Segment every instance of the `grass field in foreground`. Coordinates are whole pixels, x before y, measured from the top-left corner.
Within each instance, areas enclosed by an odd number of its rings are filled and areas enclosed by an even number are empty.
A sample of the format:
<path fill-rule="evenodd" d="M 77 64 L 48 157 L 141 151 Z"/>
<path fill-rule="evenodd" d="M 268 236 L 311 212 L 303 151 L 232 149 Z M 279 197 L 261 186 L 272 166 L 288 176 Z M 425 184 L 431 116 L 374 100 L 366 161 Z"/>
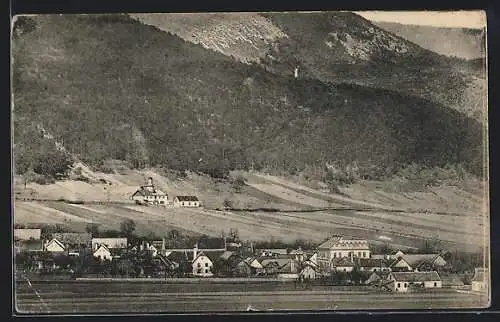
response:
<path fill-rule="evenodd" d="M 146 312 L 191 312 L 224 311 L 245 311 L 249 305 L 258 310 L 333 310 L 394 309 L 411 310 L 415 309 L 478 308 L 487 306 L 488 300 L 486 296 L 469 293 L 462 293 L 449 289 L 442 289 L 419 293 L 398 294 L 382 292 L 365 288 L 360 289 L 354 288 L 350 289 L 334 287 L 314 287 L 310 290 L 294 288 L 294 284 L 242 284 L 228 285 L 200 284 L 191 285 L 120 283 L 33 283 L 30 287 L 25 281 L 16 284 L 16 308 L 19 313 L 119 313 Z"/>

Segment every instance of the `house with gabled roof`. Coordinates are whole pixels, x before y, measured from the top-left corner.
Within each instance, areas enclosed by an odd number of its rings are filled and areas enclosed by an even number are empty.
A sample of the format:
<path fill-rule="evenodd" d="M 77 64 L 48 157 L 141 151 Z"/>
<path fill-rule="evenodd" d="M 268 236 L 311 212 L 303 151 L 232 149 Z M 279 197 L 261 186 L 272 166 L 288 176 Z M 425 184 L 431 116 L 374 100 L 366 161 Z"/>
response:
<path fill-rule="evenodd" d="M 372 271 L 372 272 L 365 281 L 364 283 L 368 285 L 379 285 L 382 283 L 387 281 L 389 274 L 390 276 L 390 271 Z"/>
<path fill-rule="evenodd" d="M 212 269 L 213 263 L 211 259 L 202 251 L 197 254 L 195 252 L 194 257 L 194 258 L 192 262 L 192 272 L 193 276 L 200 277 L 209 277 L 213 276 Z"/>
<path fill-rule="evenodd" d="M 110 249 L 105 245 L 103 244 L 101 244 L 94 250 L 93 255 L 96 259 L 100 261 L 109 260 L 111 261 L 113 258 L 113 256 Z"/>
<path fill-rule="evenodd" d="M 173 206 L 176 207 L 198 207 L 200 206 L 200 202 L 197 196 L 176 196 L 173 201 Z"/>
<path fill-rule="evenodd" d="M 400 257 L 398 258 L 393 260 L 391 264 L 389 266 L 390 270 L 393 271 L 398 272 L 413 271 L 413 267 L 402 257 Z"/>
<path fill-rule="evenodd" d="M 302 270 L 302 268 L 299 262 L 300 261 L 298 261 L 294 259 L 290 259 L 286 264 L 280 267 L 279 266 L 277 278 L 288 279 L 297 279 L 299 278 L 299 274 Z"/>
<path fill-rule="evenodd" d="M 429 272 L 391 272 L 388 277 L 388 280 L 393 282 L 393 289 L 397 292 L 407 292 L 414 288 L 442 288 L 442 281 L 439 275 L 436 271 L 431 271 Z"/>
<path fill-rule="evenodd" d="M 354 270 L 355 264 L 349 258 L 343 257 L 341 258 L 336 258 L 332 259 L 330 263 L 331 265 L 330 270 L 334 272 L 351 272 Z"/>
<path fill-rule="evenodd" d="M 299 273 L 299 277 L 301 277 L 304 279 L 309 280 L 313 280 L 317 278 L 319 276 L 318 269 L 317 265 L 316 265 L 311 262 L 305 261 L 301 263 L 301 269 Z"/>
<path fill-rule="evenodd" d="M 45 251 L 57 253 L 61 253 L 66 251 L 66 248 L 64 244 L 57 239 L 55 237 L 48 242 L 46 243 L 44 248 L 45 250 Z"/>

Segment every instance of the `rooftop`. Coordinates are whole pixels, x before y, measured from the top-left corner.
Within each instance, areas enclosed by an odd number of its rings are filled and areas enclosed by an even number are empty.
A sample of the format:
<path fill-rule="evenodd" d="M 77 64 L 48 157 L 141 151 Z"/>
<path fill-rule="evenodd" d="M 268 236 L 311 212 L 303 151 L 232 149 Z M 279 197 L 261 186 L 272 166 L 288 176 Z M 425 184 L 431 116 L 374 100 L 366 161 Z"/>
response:
<path fill-rule="evenodd" d="M 349 258 L 343 257 L 345 258 L 335 258 L 331 261 L 333 266 L 345 266 L 349 267 L 350 266 L 354 266 L 354 264 Z"/>
<path fill-rule="evenodd" d="M 317 247 L 320 249 L 337 249 L 342 248 L 349 249 L 364 248 L 368 249 L 369 245 L 367 240 L 349 239 L 345 239 L 341 236 L 333 236 L 333 237 L 326 241 L 322 244 Z"/>
<path fill-rule="evenodd" d="M 199 201 L 197 197 L 195 196 L 177 196 L 176 198 L 180 201 Z"/>
<path fill-rule="evenodd" d="M 430 271 L 428 272 L 392 272 L 391 274 L 394 278 L 397 281 L 414 282 L 435 281 L 440 281 L 441 279 L 439 275 L 436 271 Z"/>

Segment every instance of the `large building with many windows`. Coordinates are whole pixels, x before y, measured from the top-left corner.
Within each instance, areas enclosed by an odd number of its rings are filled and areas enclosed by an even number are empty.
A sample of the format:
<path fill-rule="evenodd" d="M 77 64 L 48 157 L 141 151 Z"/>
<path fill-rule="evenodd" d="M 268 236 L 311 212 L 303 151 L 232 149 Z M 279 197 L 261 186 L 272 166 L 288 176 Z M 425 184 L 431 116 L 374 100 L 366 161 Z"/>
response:
<path fill-rule="evenodd" d="M 332 259 L 347 258 L 351 260 L 355 258 L 370 258 L 371 256 L 368 240 L 346 239 L 342 236 L 334 236 L 322 244 L 318 246 L 317 260 L 319 265 L 323 268 L 331 268 Z"/>

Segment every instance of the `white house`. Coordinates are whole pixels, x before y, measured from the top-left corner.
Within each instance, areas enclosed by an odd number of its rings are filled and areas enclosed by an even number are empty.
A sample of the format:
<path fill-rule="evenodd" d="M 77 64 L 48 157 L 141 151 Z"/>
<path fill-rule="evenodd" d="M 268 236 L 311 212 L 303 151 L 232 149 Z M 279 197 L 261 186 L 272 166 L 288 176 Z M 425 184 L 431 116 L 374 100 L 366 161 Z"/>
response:
<path fill-rule="evenodd" d="M 488 290 L 487 277 L 487 270 L 484 268 L 475 268 L 475 273 L 471 281 L 472 283 L 472 290 L 478 292 L 485 292 Z"/>
<path fill-rule="evenodd" d="M 391 272 L 387 279 L 393 283 L 393 289 L 397 292 L 408 292 L 411 288 L 415 287 L 430 288 L 442 288 L 442 281 L 439 275 L 436 271 L 432 271 L 428 272 Z"/>
<path fill-rule="evenodd" d="M 127 248 L 128 244 L 127 243 L 127 238 L 92 238 L 92 249 L 95 250 L 101 245 L 105 245 L 106 247 L 110 249 L 117 248 Z"/>
<path fill-rule="evenodd" d="M 200 202 L 198 198 L 195 196 L 176 196 L 173 202 L 174 207 L 198 207 L 200 206 Z"/>
<path fill-rule="evenodd" d="M 196 251 L 193 255 L 192 267 L 193 269 L 193 276 L 204 277 L 209 277 L 213 276 L 212 270 L 213 264 L 213 263 L 209 257 L 202 252 L 196 254 Z"/>
<path fill-rule="evenodd" d="M 169 204 L 168 199 L 168 195 L 164 192 L 158 189 L 156 189 L 153 183 L 153 179 L 150 177 L 148 180 L 148 184 L 140 187 L 131 197 L 132 200 L 136 201 L 136 203 L 141 204 L 156 205 L 165 206 Z"/>
<path fill-rule="evenodd" d="M 93 252 L 93 256 L 99 260 L 101 261 L 106 260 L 112 260 L 113 258 L 113 257 L 110 250 L 107 246 L 103 245 L 101 245 Z"/>
<path fill-rule="evenodd" d="M 52 252 L 64 252 L 66 249 L 63 243 L 62 243 L 58 240 L 54 238 L 48 242 L 45 246 L 45 251 Z"/>
<path fill-rule="evenodd" d="M 330 264 L 333 259 L 342 258 L 347 258 L 351 259 L 358 258 L 370 258 L 370 251 L 369 244 L 367 240 L 350 239 L 345 239 L 341 236 L 334 236 L 322 244 L 318 246 L 318 252 L 317 259 L 318 263 L 322 268 L 326 268 L 331 266 Z"/>

